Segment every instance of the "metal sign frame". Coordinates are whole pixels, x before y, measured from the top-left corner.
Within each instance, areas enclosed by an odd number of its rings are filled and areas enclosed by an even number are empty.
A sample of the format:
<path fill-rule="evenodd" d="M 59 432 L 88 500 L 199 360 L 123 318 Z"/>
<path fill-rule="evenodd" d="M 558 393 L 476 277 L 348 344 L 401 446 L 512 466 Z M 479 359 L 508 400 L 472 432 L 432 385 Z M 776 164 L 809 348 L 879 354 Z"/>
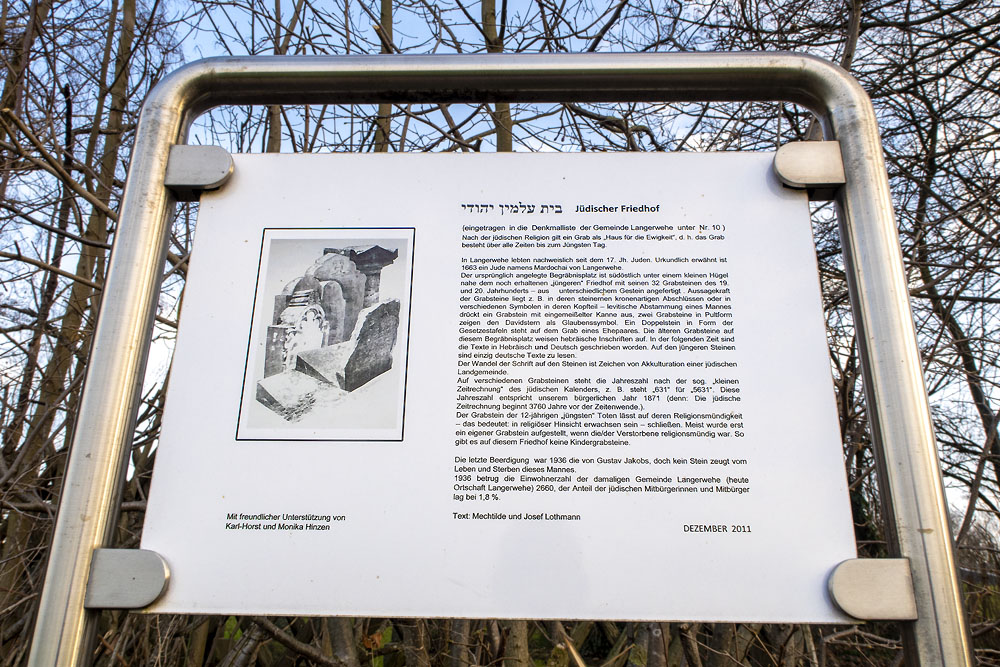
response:
<path fill-rule="evenodd" d="M 95 558 L 111 540 L 123 487 L 171 223 L 178 196 L 165 182 L 171 147 L 184 142 L 196 116 L 218 105 L 407 102 L 603 102 L 786 101 L 804 105 L 820 118 L 826 139 L 839 142 L 846 180 L 835 194 L 852 309 L 857 329 L 880 488 L 893 555 L 908 560 L 917 618 L 903 623 L 904 650 L 909 664 L 962 666 L 973 665 L 960 588 L 954 563 L 946 503 L 888 183 L 875 115 L 867 94 L 846 71 L 817 57 L 785 53 L 687 53 L 683 54 L 607 54 L 213 58 L 192 63 L 170 74 L 152 90 L 142 110 L 64 484 L 32 646 L 30 665 L 81 665 L 87 662 L 99 612 L 85 600 Z"/>

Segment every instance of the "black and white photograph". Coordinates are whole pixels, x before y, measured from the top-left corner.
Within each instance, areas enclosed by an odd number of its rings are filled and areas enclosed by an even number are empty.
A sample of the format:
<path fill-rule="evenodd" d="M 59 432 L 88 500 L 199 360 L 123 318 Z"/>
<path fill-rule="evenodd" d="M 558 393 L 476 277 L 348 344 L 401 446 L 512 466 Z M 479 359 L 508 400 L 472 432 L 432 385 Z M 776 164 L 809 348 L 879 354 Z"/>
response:
<path fill-rule="evenodd" d="M 411 261 L 413 230 L 384 228 L 298 229 L 268 229 L 264 230 L 236 440 L 399 440 L 402 432 Z"/>

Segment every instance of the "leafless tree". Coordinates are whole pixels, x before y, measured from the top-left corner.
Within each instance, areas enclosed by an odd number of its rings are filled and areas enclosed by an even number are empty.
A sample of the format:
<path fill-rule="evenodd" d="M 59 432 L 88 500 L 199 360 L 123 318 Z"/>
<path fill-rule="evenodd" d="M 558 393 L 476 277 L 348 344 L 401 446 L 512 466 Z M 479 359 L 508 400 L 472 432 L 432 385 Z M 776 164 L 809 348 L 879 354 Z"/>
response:
<path fill-rule="evenodd" d="M 1000 497 L 1000 346 L 998 134 L 1000 125 L 1000 9 L 994 0 L 805 2 L 801 0 L 526 2 L 404 0 L 268 3 L 255 0 L 112 1 L 99 5 L 71 0 L 23 0 L 0 3 L 0 57 L 5 65 L 0 101 L 0 425 L 0 661 L 9 666 L 25 664 L 56 504 L 138 111 L 149 88 L 185 58 L 221 54 L 282 54 L 650 52 L 729 50 L 796 50 L 820 55 L 848 69 L 870 93 L 880 118 L 919 338 L 947 484 L 977 657 L 982 664 L 1000 664 L 1000 546 L 996 540 Z M 836 627 L 746 624 L 497 621 L 150 616 L 105 612 L 94 664 L 279 665 L 306 664 L 385 667 L 473 666 L 634 667 L 761 665 L 897 664 L 901 651 L 897 628 L 889 624 Z M 245 152 L 396 151 L 643 151 L 772 150 L 783 142 L 818 138 L 817 121 L 804 109 L 782 103 L 690 104 L 431 104 L 224 108 L 204 116 L 195 127 L 195 140 Z M 866 556 L 883 554 L 885 546 L 854 331 L 833 211 L 817 205 L 813 219 L 828 328 L 830 357 L 859 548 Z M 138 544 L 167 383 L 166 368 L 151 368 L 138 423 L 117 540 L 124 547 Z M 184 206 L 175 220 L 155 336 L 169 343 L 176 328 L 196 209 Z"/>

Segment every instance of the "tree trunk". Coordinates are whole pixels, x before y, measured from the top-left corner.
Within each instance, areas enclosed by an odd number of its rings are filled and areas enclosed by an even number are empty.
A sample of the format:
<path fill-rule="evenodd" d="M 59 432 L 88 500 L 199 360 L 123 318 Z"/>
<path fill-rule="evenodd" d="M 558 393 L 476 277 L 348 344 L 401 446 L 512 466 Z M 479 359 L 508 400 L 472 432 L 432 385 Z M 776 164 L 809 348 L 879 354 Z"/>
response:
<path fill-rule="evenodd" d="M 375 132 L 374 152 L 388 152 L 391 144 L 390 136 L 391 132 L 391 115 L 392 105 L 387 103 L 380 103 L 378 108 Z M 380 53 L 385 54 L 390 54 L 394 52 L 393 41 L 393 23 L 392 0 L 381 0 L 380 23 L 378 27 L 381 46 Z"/>
<path fill-rule="evenodd" d="M 58 284 L 58 275 L 53 271 L 47 275 L 39 302 L 35 327 L 28 348 L 27 359 L 23 373 L 13 417 L 3 437 L 3 455 L 6 460 L 10 459 L 21 439 L 23 427 L 26 421 L 42 344 L 44 339 Z M 72 102 L 69 87 L 64 86 L 62 91 L 65 99 L 66 109 L 63 165 L 68 174 L 72 164 Z M 68 228 L 72 191 L 67 184 L 63 184 L 62 197 L 57 215 L 56 228 L 64 233 Z M 65 242 L 65 235 L 55 233 L 53 247 L 48 263 L 58 268 L 62 259 Z"/>
<path fill-rule="evenodd" d="M 501 33 L 498 33 L 495 0 L 482 0 L 481 6 L 482 16 L 482 26 L 488 53 L 502 53 L 504 49 L 502 33 L 505 26 L 500 26 Z M 509 103 L 498 102 L 491 113 L 494 123 L 496 135 L 496 152 L 512 152 L 512 121 Z"/>
<path fill-rule="evenodd" d="M 360 667 L 353 627 L 352 619 L 341 617 L 325 618 L 326 629 L 330 640 L 332 657 L 338 660 L 346 667 Z"/>
<path fill-rule="evenodd" d="M 7 63 L 7 70 L 0 99 L 0 109 L 9 109 L 19 114 L 22 108 L 23 94 L 27 68 L 31 60 L 32 47 L 52 9 L 53 0 L 32 0 L 25 18 L 26 27 L 20 39 L 15 38 L 9 43 L 13 46 Z M 12 165 L 13 156 L 8 156 L 0 164 L 0 200 L 6 199 L 6 192 Z M 6 132 L 0 126 L 0 140 L 7 139 Z"/>
<path fill-rule="evenodd" d="M 426 621 L 422 619 L 407 619 L 395 622 L 401 633 L 406 667 L 430 667 L 430 659 L 428 649 L 429 644 Z"/>
<path fill-rule="evenodd" d="M 508 620 L 500 623 L 506 634 L 506 640 L 504 646 L 503 667 L 534 667 L 528 648 L 528 625 L 526 620 Z"/>
<path fill-rule="evenodd" d="M 471 622 L 467 619 L 452 619 L 448 625 L 448 667 L 467 667 L 475 661 L 471 659 L 471 641 L 470 636 Z"/>

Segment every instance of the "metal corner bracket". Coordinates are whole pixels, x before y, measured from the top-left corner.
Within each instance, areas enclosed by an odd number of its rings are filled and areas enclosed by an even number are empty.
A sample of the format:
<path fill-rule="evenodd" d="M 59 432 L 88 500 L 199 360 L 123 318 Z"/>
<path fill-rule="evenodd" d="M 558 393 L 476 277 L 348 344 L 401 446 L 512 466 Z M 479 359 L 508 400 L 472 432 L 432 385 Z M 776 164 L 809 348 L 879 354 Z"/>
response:
<path fill-rule="evenodd" d="M 837 188 L 845 184 L 846 179 L 840 144 L 838 141 L 801 141 L 782 145 L 776 153 L 773 162 L 774 172 L 784 186 L 795 189 L 806 189 L 811 201 L 826 201 L 834 199 Z"/>
<path fill-rule="evenodd" d="M 94 551 L 86 592 L 84 607 L 90 609 L 142 609 L 156 601 L 167 589 L 170 576 L 169 566 L 159 553 L 148 550 L 99 548 Z"/>
<path fill-rule="evenodd" d="M 840 610 L 857 619 L 867 621 L 910 621 L 918 619 L 909 559 L 905 558 L 886 559 L 852 559 L 843 561 L 833 569 L 828 579 L 828 591 L 834 603 Z"/>
<path fill-rule="evenodd" d="M 219 189 L 228 181 L 234 170 L 233 159 L 229 152 L 217 146 L 174 144 L 170 149 L 164 181 L 164 185 L 173 191 L 178 201 L 197 201 L 202 191 Z"/>

